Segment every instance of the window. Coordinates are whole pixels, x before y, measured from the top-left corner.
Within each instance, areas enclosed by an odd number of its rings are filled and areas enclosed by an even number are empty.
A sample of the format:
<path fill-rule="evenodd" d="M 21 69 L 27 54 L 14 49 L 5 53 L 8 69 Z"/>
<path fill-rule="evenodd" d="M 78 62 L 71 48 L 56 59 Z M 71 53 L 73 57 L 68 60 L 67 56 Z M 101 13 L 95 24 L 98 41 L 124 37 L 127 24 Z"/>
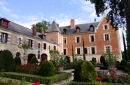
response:
<path fill-rule="evenodd" d="M 107 52 L 111 52 L 111 46 L 105 46 L 105 51 Z"/>
<path fill-rule="evenodd" d="M 110 34 L 105 34 L 104 37 L 105 41 L 109 41 L 110 40 L 109 35 Z"/>
<path fill-rule="evenodd" d="M 103 26 L 104 30 L 107 30 L 108 29 L 108 25 L 106 24 L 104 25 Z"/>
<path fill-rule="evenodd" d="M 18 38 L 18 45 L 21 45 L 22 41 L 22 39 L 20 38 Z"/>
<path fill-rule="evenodd" d="M 80 32 L 80 28 L 78 27 L 76 27 L 76 32 L 79 33 Z"/>
<path fill-rule="evenodd" d="M 50 49 L 50 44 L 49 46 L 49 51 Z"/>
<path fill-rule="evenodd" d="M 63 49 L 64 56 L 65 55 L 67 54 L 67 50 L 65 49 Z"/>
<path fill-rule="evenodd" d="M 40 51 L 38 51 L 38 59 L 40 59 Z"/>
<path fill-rule="evenodd" d="M 77 48 L 76 52 L 77 50 L 77 54 L 80 54 L 80 48 Z"/>
<path fill-rule="evenodd" d="M 8 38 L 8 34 L 6 33 L 2 33 L 1 36 L 1 42 L 6 43 L 7 43 Z"/>
<path fill-rule="evenodd" d="M 44 45 L 43 47 L 46 51 L 46 43 L 42 44 Z"/>
<path fill-rule="evenodd" d="M 96 50 L 95 47 L 91 47 L 91 54 L 96 54 Z"/>
<path fill-rule="evenodd" d="M 66 34 L 67 29 L 64 28 L 63 30 L 63 34 Z"/>
<path fill-rule="evenodd" d="M 92 25 L 90 25 L 89 29 L 90 31 L 94 31 L 94 26 Z"/>
<path fill-rule="evenodd" d="M 88 54 L 88 52 L 87 48 L 84 48 L 85 55 L 86 54 Z"/>
<path fill-rule="evenodd" d="M 76 43 L 80 43 L 80 37 L 76 37 Z"/>
<path fill-rule="evenodd" d="M 56 50 L 56 46 L 54 46 L 54 50 Z"/>
<path fill-rule="evenodd" d="M 38 43 L 38 48 L 40 48 L 40 43 Z"/>
<path fill-rule="evenodd" d="M 63 44 L 66 44 L 67 43 L 66 38 L 63 38 Z"/>
<path fill-rule="evenodd" d="M 28 42 L 28 44 L 31 48 L 33 45 L 33 40 L 29 39 Z"/>
<path fill-rule="evenodd" d="M 90 35 L 90 42 L 95 42 L 95 36 L 94 35 Z"/>

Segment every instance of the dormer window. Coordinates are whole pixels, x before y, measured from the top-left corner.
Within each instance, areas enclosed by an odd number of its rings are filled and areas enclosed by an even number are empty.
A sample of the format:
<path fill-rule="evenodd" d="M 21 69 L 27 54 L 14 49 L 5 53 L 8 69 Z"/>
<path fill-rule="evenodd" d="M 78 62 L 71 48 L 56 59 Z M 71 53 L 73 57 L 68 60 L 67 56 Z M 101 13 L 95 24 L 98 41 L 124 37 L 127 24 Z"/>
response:
<path fill-rule="evenodd" d="M 63 34 L 66 34 L 67 29 L 64 28 L 63 30 Z"/>
<path fill-rule="evenodd" d="M 90 25 L 89 29 L 90 31 L 94 31 L 94 26 L 92 25 Z"/>
<path fill-rule="evenodd" d="M 78 27 L 76 27 L 76 32 L 79 33 L 80 32 L 80 28 Z"/>
<path fill-rule="evenodd" d="M 0 25 L 4 28 L 8 28 L 9 21 L 3 18 L 0 20 Z"/>

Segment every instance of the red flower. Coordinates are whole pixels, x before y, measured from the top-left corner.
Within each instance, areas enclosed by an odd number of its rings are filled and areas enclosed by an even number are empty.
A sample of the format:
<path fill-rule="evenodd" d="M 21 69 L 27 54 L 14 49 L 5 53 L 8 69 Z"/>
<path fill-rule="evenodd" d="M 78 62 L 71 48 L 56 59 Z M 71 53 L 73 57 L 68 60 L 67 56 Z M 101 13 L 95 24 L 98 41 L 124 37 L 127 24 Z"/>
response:
<path fill-rule="evenodd" d="M 113 80 L 116 80 L 116 78 L 113 78 Z"/>
<path fill-rule="evenodd" d="M 97 76 L 96 81 L 101 81 L 101 79 L 102 78 L 98 77 Z"/>
<path fill-rule="evenodd" d="M 40 85 L 40 83 L 38 82 L 34 83 L 31 85 Z"/>

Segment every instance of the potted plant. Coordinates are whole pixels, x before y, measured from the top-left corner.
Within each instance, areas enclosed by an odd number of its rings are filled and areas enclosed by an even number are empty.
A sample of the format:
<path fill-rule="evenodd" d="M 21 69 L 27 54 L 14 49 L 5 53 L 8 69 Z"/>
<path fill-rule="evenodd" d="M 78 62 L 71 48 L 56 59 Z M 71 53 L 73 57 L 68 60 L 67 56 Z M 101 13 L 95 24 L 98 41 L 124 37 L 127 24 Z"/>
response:
<path fill-rule="evenodd" d="M 108 68 L 109 72 L 116 72 L 116 68 L 117 70 L 116 66 L 116 62 L 118 58 L 119 57 L 111 52 L 107 52 L 102 55 L 104 56 L 106 61 L 108 65 Z"/>
<path fill-rule="evenodd" d="M 64 67 L 65 63 L 66 65 L 66 60 L 64 59 L 64 55 L 60 55 L 59 51 L 55 50 L 50 50 L 50 52 L 51 60 L 56 67 L 56 70 L 59 71 L 63 71 Z"/>

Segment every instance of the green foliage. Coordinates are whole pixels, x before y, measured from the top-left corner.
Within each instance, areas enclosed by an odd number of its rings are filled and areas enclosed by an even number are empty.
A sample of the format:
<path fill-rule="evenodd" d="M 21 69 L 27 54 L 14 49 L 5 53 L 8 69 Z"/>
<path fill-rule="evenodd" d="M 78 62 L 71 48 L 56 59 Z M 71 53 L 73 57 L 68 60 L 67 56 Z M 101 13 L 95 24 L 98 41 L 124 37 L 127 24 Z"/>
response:
<path fill-rule="evenodd" d="M 15 60 L 15 66 L 20 65 L 21 65 L 21 60 L 19 56 L 16 56 L 14 60 Z"/>
<path fill-rule="evenodd" d="M 93 57 L 92 60 L 93 65 L 97 64 L 96 63 L 96 58 Z"/>
<path fill-rule="evenodd" d="M 5 77 L 13 79 L 22 80 L 23 77 L 25 77 L 25 81 L 31 82 L 29 81 L 34 82 L 39 81 L 40 83 L 49 85 L 56 82 L 61 82 L 59 81 L 65 80 L 71 77 L 72 74 L 70 73 L 63 72 L 59 72 L 53 76 L 49 77 L 44 77 L 36 75 L 26 74 L 22 73 L 8 72 L 3 72 L 4 75 L 2 76 Z"/>
<path fill-rule="evenodd" d="M 90 82 L 94 81 L 97 76 L 97 72 L 96 72 L 95 68 L 91 62 L 83 60 L 82 60 L 78 62 L 75 68 L 74 73 L 74 81 L 83 81 Z"/>
<path fill-rule="evenodd" d="M 44 76 L 51 76 L 55 75 L 55 68 L 52 62 L 50 61 L 43 61 L 40 66 L 39 73 L 39 75 Z"/>
<path fill-rule="evenodd" d="M 123 59 L 120 64 L 121 65 L 123 65 L 128 66 L 128 62 L 124 59 Z"/>
<path fill-rule="evenodd" d="M 118 59 L 117 55 L 113 54 L 114 53 L 106 52 L 108 53 L 104 53 L 103 56 L 104 56 L 109 68 L 115 68 L 116 67 L 117 57 Z"/>
<path fill-rule="evenodd" d="M 70 64 L 70 57 L 69 56 L 65 56 L 64 61 L 65 59 L 67 63 Z"/>
<path fill-rule="evenodd" d="M 8 50 L 3 50 L 5 51 L 1 52 L 0 57 L 0 71 L 14 71 L 15 65 L 15 61 L 14 61 L 12 53 Z"/>
<path fill-rule="evenodd" d="M 38 61 L 36 57 L 32 57 L 30 61 L 31 64 L 35 64 L 39 62 Z"/>
<path fill-rule="evenodd" d="M 41 32 L 43 29 L 45 33 L 48 28 L 48 26 L 51 24 L 49 22 L 42 20 L 44 21 L 36 23 L 37 31 L 40 32 Z"/>
<path fill-rule="evenodd" d="M 51 60 L 57 60 L 55 59 L 59 58 L 59 54 L 60 54 L 58 50 L 51 50 L 49 51 L 51 58 Z"/>
<path fill-rule="evenodd" d="M 31 83 L 29 82 L 23 81 L 26 83 L 22 84 L 20 83 L 22 83 L 21 80 L 12 79 L 3 77 L 0 77 L 0 85 L 29 85 Z"/>

